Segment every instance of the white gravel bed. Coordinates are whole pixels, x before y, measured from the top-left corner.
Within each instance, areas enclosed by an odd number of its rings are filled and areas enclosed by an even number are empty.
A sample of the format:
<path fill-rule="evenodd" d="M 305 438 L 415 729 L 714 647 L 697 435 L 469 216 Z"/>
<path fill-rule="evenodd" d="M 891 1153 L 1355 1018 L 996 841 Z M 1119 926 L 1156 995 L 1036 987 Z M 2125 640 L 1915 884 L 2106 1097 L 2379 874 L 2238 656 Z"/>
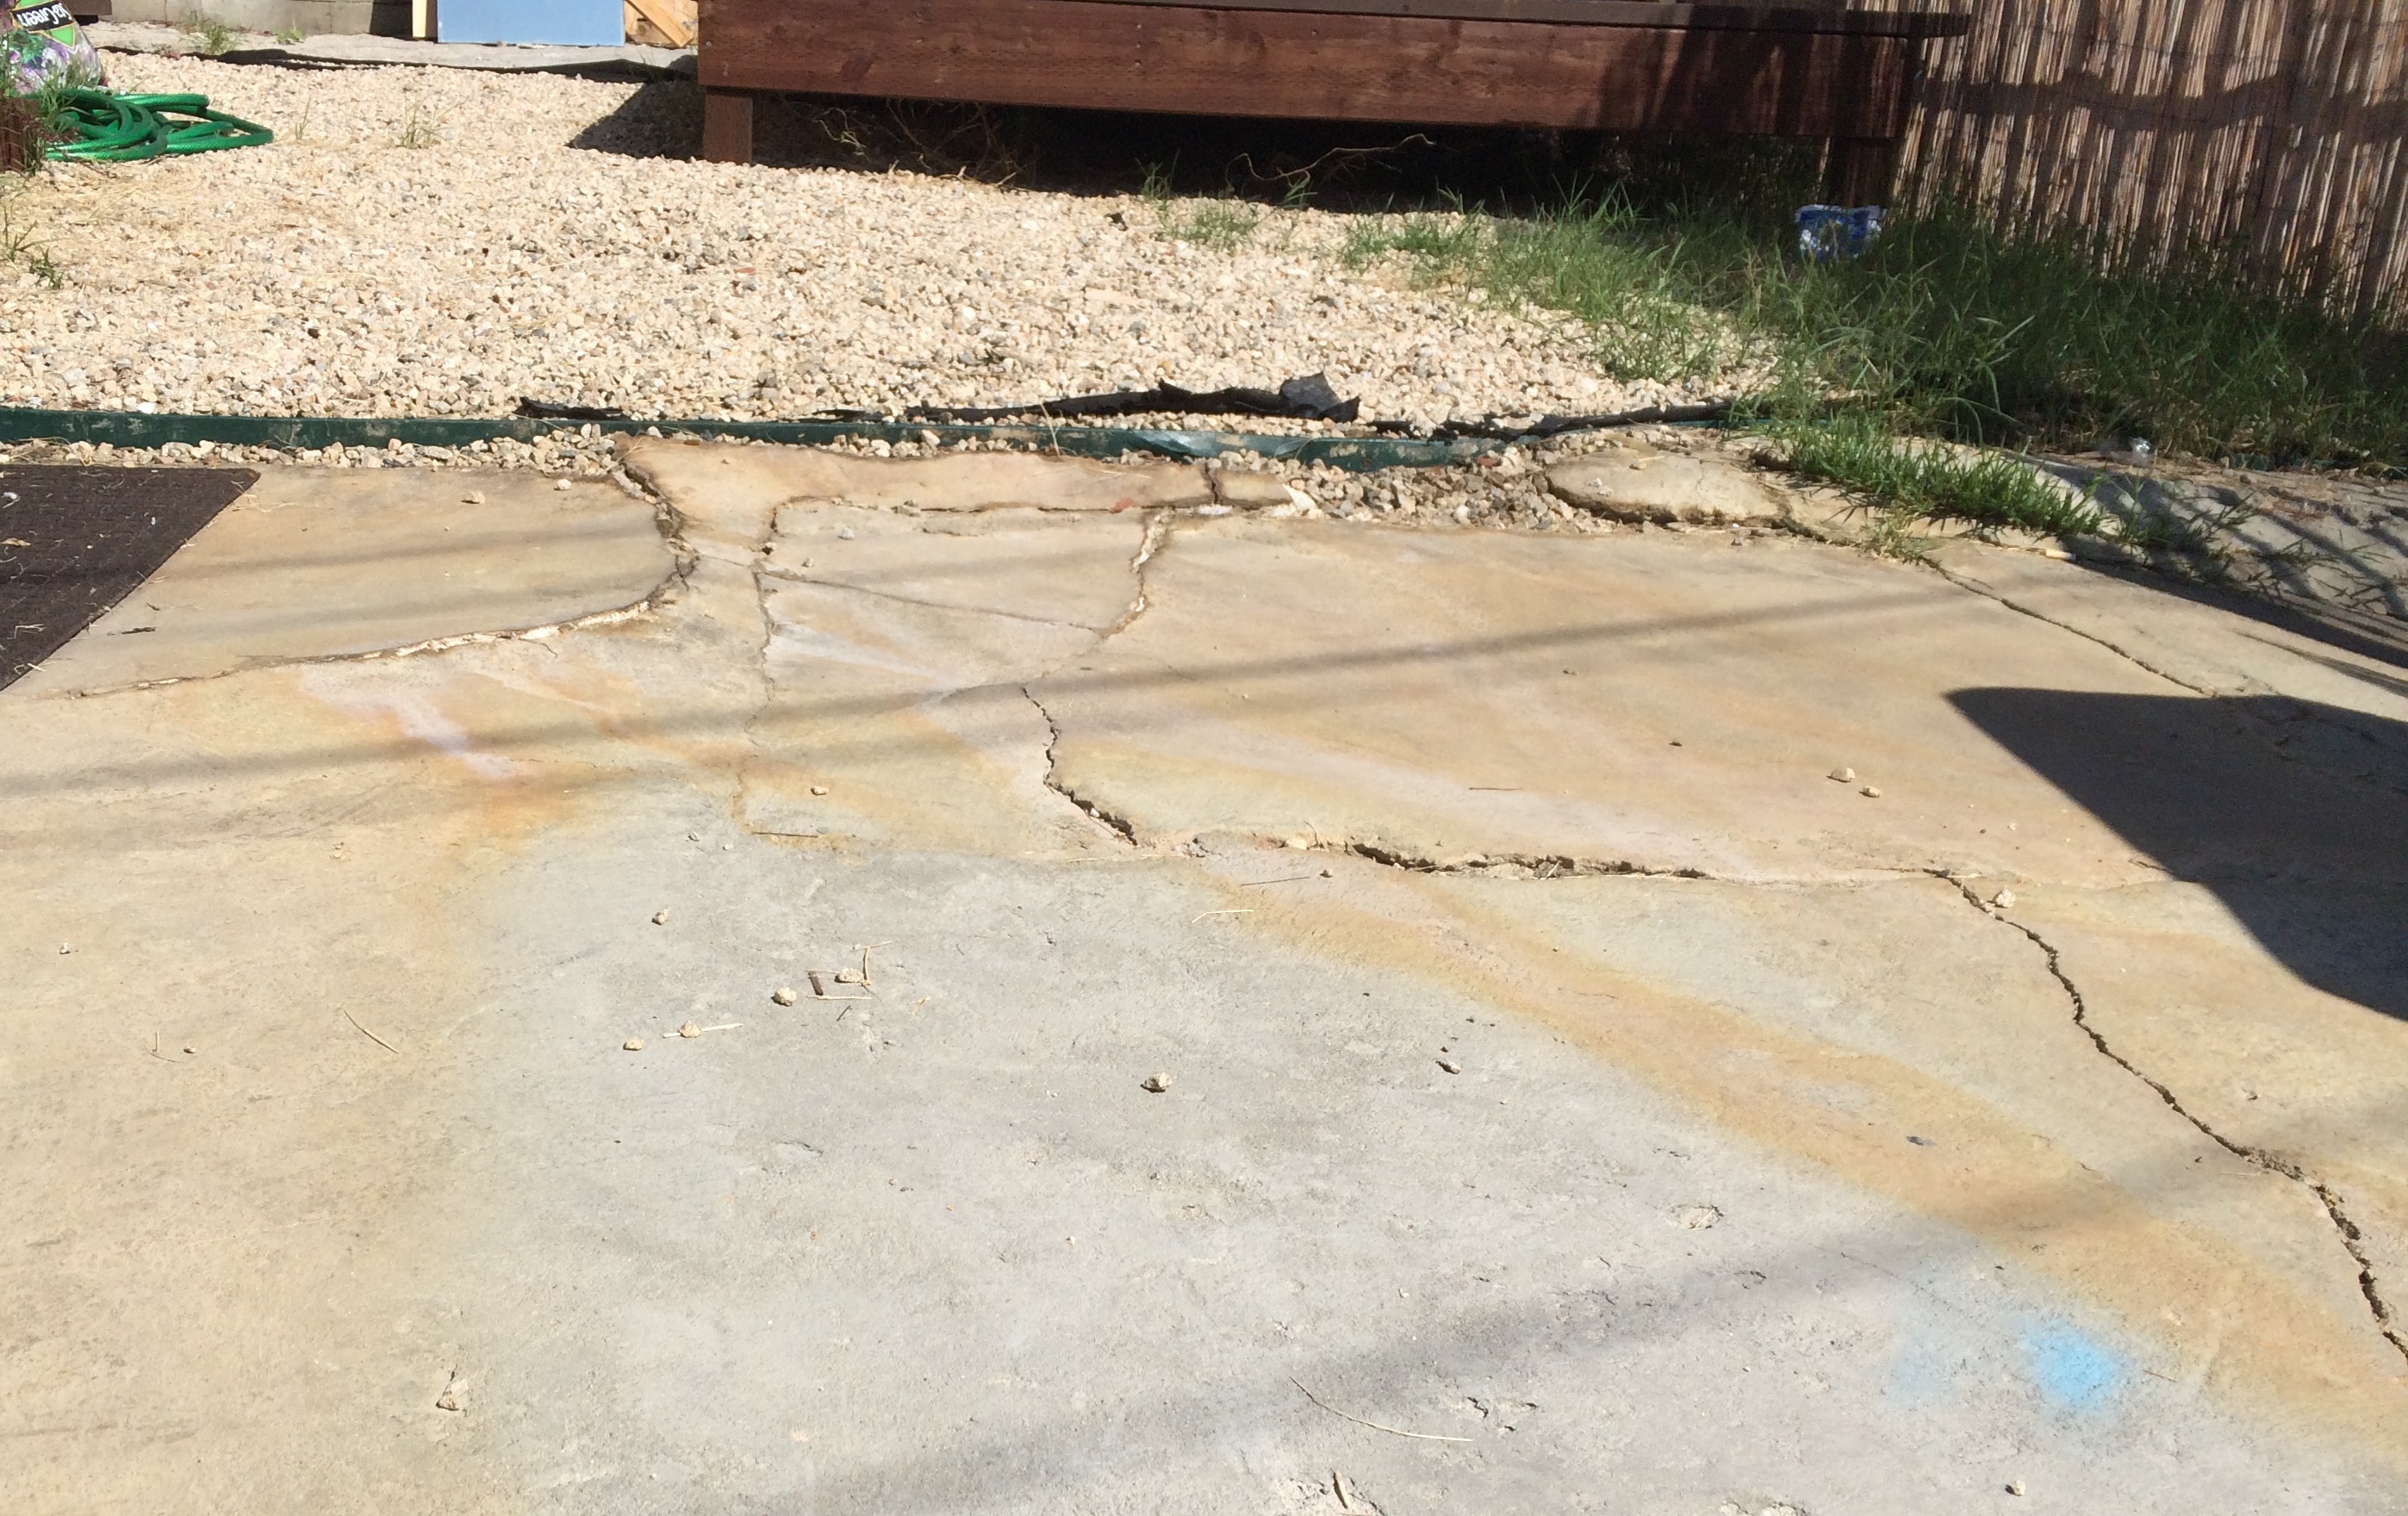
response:
<path fill-rule="evenodd" d="M 12 223 L 44 240 L 65 282 L 52 290 L 23 262 L 0 265 L 0 404 L 229 413 L 444 416 L 509 414 L 520 398 L 618 408 L 637 417 L 771 419 L 842 408 L 897 413 L 909 406 L 985 407 L 1170 381 L 1199 391 L 1323 372 L 1371 419 L 1604 411 L 1701 397 L 1677 389 L 1606 379 L 1569 319 L 1502 312 L 1451 293 L 1413 290 L 1397 268 L 1349 271 L 1336 256 L 1349 218 L 1310 210 L 1268 212 L 1246 247 L 1226 254 L 1164 239 L 1153 207 L 1139 200 L 1030 192 L 927 176 L 706 164 L 673 155 L 693 150 L 699 105 L 693 87 L 419 68 L 304 70 L 113 52 L 110 82 L 122 91 L 191 91 L 278 132 L 274 146 L 122 165 L 55 167 L 15 195 Z M 1188 422 L 1224 430 L 1328 430 L 1252 418 L 1193 418 Z"/>

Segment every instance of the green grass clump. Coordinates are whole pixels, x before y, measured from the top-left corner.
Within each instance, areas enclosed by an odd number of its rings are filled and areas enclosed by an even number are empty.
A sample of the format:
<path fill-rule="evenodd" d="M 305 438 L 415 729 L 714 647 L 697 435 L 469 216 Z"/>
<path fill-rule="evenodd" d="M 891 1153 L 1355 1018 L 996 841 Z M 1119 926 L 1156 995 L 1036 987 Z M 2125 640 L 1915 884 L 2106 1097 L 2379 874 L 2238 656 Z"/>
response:
<path fill-rule="evenodd" d="M 1494 217 L 1476 212 L 1389 218 L 1357 229 L 1346 251 L 1356 261 L 1398 253 L 1433 279 L 1470 284 L 1509 302 L 1572 312 L 1595 325 L 1600 360 L 1615 374 L 1635 379 L 1741 381 L 1759 413 L 1793 419 L 1840 409 L 1874 415 L 1899 430 L 2005 446 L 2086 447 L 2106 438 L 2144 436 L 2160 450 L 2387 465 L 2408 463 L 2408 335 L 2375 319 L 2334 315 L 2300 291 L 2270 290 L 2246 276 L 2236 255 L 2208 249 L 2159 263 L 2067 235 L 2010 236 L 1959 207 L 1899 217 L 1861 259 L 1818 265 L 1799 256 L 1787 211 L 1807 195 L 1796 189 L 1754 199 L 1675 198 L 1643 207 L 1618 194 L 1526 217 Z"/>
<path fill-rule="evenodd" d="M 1901 437 L 1877 417 L 1858 413 L 1822 423 L 1791 422 L 1770 428 L 1782 445 L 1789 466 L 1802 477 L 1828 483 L 1886 505 L 1914 519 L 1956 520 L 1986 529 L 2014 529 L 2058 536 L 2099 535 L 2104 518 L 2093 504 L 2042 479 L 2028 461 L 2008 454 L 1963 450 L 1941 443 Z"/>

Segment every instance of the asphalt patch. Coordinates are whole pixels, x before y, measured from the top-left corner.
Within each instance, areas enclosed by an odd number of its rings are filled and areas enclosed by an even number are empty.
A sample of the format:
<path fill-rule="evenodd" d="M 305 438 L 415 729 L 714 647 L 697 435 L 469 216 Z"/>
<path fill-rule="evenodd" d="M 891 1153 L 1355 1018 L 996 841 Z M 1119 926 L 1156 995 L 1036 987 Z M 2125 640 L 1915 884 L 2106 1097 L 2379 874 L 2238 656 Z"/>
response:
<path fill-rule="evenodd" d="M 145 581 L 186 541 L 259 479 L 257 472 L 247 469 L 20 465 L 0 467 L 0 690 L 39 665 Z"/>

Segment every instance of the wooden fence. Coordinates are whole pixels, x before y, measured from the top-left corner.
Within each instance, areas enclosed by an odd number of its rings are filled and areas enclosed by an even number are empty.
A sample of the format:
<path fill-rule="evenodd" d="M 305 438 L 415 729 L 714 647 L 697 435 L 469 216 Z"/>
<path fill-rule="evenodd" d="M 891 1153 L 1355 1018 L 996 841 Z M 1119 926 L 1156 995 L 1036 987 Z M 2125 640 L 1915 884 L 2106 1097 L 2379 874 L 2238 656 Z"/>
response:
<path fill-rule="evenodd" d="M 1912 203 L 1941 192 L 1971 193 L 2021 229 L 2079 224 L 2151 251 L 2227 243 L 2241 247 L 2262 275 L 2316 293 L 2349 313 L 2408 314 L 2408 0 L 1974 0 L 1975 24 L 1968 36 L 1929 44 L 1929 64 L 1907 145 L 1900 198 Z"/>

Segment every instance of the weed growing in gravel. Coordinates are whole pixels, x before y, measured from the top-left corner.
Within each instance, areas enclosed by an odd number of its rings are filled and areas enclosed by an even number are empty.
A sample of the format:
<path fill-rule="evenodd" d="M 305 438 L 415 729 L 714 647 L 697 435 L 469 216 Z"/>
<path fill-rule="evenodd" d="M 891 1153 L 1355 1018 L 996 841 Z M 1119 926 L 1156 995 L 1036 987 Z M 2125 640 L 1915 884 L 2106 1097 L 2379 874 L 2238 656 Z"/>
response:
<path fill-rule="evenodd" d="M 53 290 L 62 289 L 65 281 L 64 270 L 38 238 L 17 222 L 12 203 L 18 192 L 14 187 L 0 188 L 0 264 L 21 267 L 34 274 L 43 284 Z"/>
<path fill-rule="evenodd" d="M 1244 201 L 1219 199 L 1182 203 L 1172 196 L 1170 173 L 1159 164 L 1147 164 L 1140 194 L 1152 207 L 1157 222 L 1157 234 L 1165 240 L 1181 241 L 1213 251 L 1233 252 L 1252 239 L 1262 220 L 1261 212 Z"/>
<path fill-rule="evenodd" d="M 434 121 L 423 113 L 419 106 L 412 104 L 398 138 L 398 146 L 406 150 L 423 150 L 437 146 L 441 140 L 439 130 Z"/>
<path fill-rule="evenodd" d="M 179 29 L 197 39 L 205 55 L 212 57 L 220 56 L 230 49 L 236 34 L 228 23 L 205 12 L 195 10 L 188 12 L 178 24 Z"/>

